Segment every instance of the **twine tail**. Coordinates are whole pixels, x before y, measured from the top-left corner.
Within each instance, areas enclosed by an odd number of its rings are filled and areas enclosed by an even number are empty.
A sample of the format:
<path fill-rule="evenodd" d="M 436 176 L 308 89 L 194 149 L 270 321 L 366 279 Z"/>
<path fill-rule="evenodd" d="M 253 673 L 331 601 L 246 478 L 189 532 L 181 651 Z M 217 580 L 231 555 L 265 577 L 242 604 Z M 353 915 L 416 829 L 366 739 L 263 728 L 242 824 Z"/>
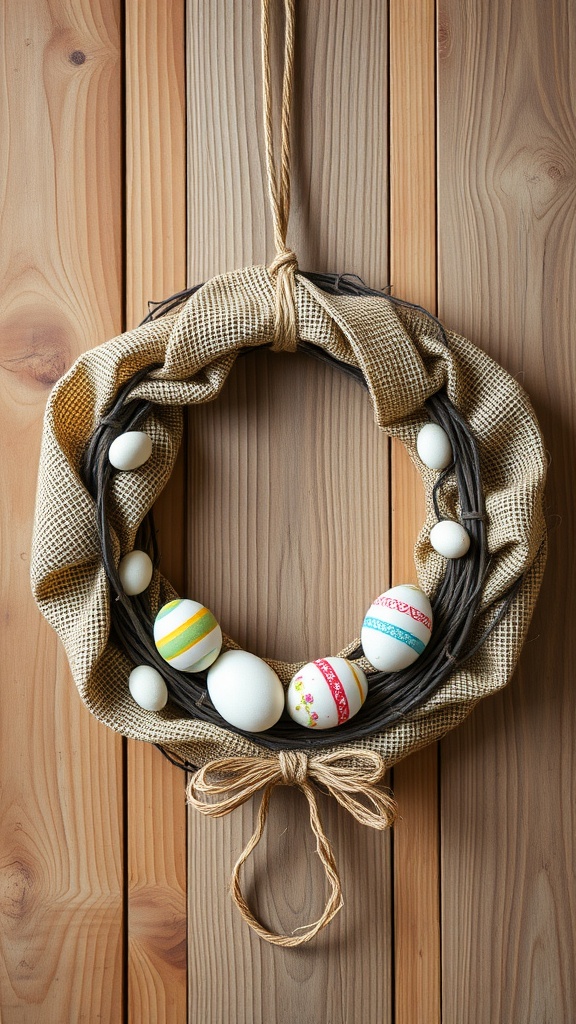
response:
<path fill-rule="evenodd" d="M 284 66 L 282 88 L 280 174 L 276 165 L 273 130 L 270 49 L 270 0 L 262 0 L 262 17 L 261 24 L 265 138 L 269 196 L 273 220 L 276 255 L 268 269 L 275 284 L 275 314 L 273 351 L 296 351 L 298 338 L 295 291 L 295 274 L 298 268 L 298 262 L 295 253 L 287 247 L 286 240 L 290 208 L 290 165 L 291 155 L 290 122 L 294 59 L 295 15 L 295 0 L 284 0 L 285 24 Z"/>
<path fill-rule="evenodd" d="M 240 870 L 262 837 L 266 822 L 271 794 L 277 783 L 271 783 L 264 790 L 260 806 L 255 830 L 238 860 L 234 866 L 230 884 L 230 893 L 244 921 L 263 939 L 273 944 L 287 948 L 293 948 L 305 943 L 311 939 L 330 922 L 343 906 L 342 889 L 332 849 L 324 830 L 313 789 L 310 784 L 304 781 L 298 784 L 309 803 L 310 822 L 317 841 L 317 850 L 330 886 L 330 892 L 322 915 L 299 935 L 284 935 L 271 932 L 257 919 L 247 903 L 240 886 Z"/>

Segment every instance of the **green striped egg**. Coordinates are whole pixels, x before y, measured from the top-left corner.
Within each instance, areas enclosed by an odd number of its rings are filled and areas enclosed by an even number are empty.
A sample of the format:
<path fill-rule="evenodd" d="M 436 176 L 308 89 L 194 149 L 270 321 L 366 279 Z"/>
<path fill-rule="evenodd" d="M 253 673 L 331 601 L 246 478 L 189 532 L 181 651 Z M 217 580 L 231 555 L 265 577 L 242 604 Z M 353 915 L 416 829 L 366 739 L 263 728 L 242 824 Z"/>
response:
<path fill-rule="evenodd" d="M 199 672 L 209 667 L 218 657 L 222 644 L 222 631 L 211 611 L 199 603 L 188 599 L 176 599 L 163 606 L 156 617 L 154 625 L 154 638 L 156 646 L 163 659 L 176 669 L 187 672 Z"/>

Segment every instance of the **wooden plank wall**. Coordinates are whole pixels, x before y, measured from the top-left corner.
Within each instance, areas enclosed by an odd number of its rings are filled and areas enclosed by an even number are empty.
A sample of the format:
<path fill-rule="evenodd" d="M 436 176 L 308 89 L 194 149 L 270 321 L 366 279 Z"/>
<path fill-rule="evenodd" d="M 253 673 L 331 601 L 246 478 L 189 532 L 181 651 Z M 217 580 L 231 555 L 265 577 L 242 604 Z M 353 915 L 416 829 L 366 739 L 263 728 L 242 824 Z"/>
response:
<path fill-rule="evenodd" d="M 0 17 L 3 72 L 1 91 L 1 303 L 0 324 L 2 469 L 0 555 L 2 599 L 1 657 L 0 770 L 0 1001 L 3 1022 L 91 1021 L 94 1005 L 104 1021 L 117 1019 L 123 1008 L 123 741 L 90 718 L 74 691 L 61 646 L 34 607 L 29 585 L 30 541 L 43 410 L 50 387 L 83 349 L 121 330 L 123 285 L 122 256 L 121 63 L 120 5 L 116 0 L 70 5 L 56 1 L 4 4 Z"/>
<path fill-rule="evenodd" d="M 517 4 L 500 1 L 478 4 L 443 0 L 439 30 L 439 315 L 492 354 L 523 382 L 534 403 L 551 457 L 547 499 L 550 516 L 550 556 L 544 584 L 521 663 L 510 688 L 484 705 L 442 745 L 441 811 L 442 859 L 443 1004 L 445 1020 L 462 1022 L 572 1020 L 576 1003 L 575 938 L 575 844 L 573 770 L 575 751 L 574 521 L 574 335 L 576 214 L 574 50 L 576 42 L 576 9 L 568 0 L 542 5 L 535 0 Z"/>
<path fill-rule="evenodd" d="M 141 320 L 149 299 L 158 299 L 177 292 L 186 286 L 185 35 L 183 0 L 125 0 L 126 161 L 126 323 L 132 326 Z M 127 1005 L 130 1024 L 156 1020 L 173 1024 L 186 1019 L 187 991 L 186 889 L 186 816 L 181 777 L 154 747 L 129 740 L 126 764 L 126 863 Z M 183 450 L 155 511 L 166 574 L 181 592 L 185 582 L 185 454 Z"/>
<path fill-rule="evenodd" d="M 258 1 L 212 0 L 10 0 L 1 10 L 0 303 L 1 447 L 0 553 L 2 600 L 0 723 L 0 1020 L 5 1024 L 150 1021 L 165 1024 L 256 1024 L 262 1022 L 401 1024 L 572 1024 L 575 990 L 574 679 L 574 353 L 570 332 L 574 295 L 575 194 L 573 61 L 576 14 L 570 0 L 479 0 L 427 0 L 298 2 L 294 193 L 290 238 L 304 268 L 357 271 L 370 283 L 422 303 L 492 354 L 523 381 L 534 402 L 550 453 L 550 563 L 526 650 L 512 684 L 441 743 L 397 766 L 392 777 L 403 815 L 391 837 L 363 830 L 325 800 L 320 806 L 341 867 L 347 907 L 311 946 L 289 952 L 263 945 L 239 923 L 225 890 L 231 864 L 253 826 L 254 805 L 216 823 L 185 813 L 182 776 L 153 749 L 122 741 L 90 718 L 76 696 L 61 649 L 32 604 L 28 578 L 33 499 L 43 408 L 50 386 L 82 350 L 139 321 L 149 300 L 224 270 L 269 258 L 272 252 L 262 149 Z M 337 374 L 302 358 L 257 354 L 241 361 L 217 404 L 192 412 L 188 439 L 157 516 L 165 569 L 177 586 L 211 603 L 228 631 L 255 652 L 288 658 L 334 650 L 355 633 L 369 597 L 388 584 L 413 577 L 411 547 L 421 516 L 421 488 L 402 451 L 376 435 L 364 394 Z M 246 881 L 261 915 L 277 927 L 292 928 L 318 914 L 324 889 L 299 796 L 283 790 L 274 797 L 267 836 Z"/>

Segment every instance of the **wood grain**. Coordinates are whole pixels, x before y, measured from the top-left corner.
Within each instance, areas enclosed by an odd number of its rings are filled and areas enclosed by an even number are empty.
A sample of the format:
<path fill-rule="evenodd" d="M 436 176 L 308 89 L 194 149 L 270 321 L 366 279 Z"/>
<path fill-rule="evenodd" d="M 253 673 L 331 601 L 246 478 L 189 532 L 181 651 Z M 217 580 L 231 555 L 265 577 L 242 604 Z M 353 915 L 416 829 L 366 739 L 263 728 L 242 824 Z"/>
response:
<path fill-rule="evenodd" d="M 191 410 L 189 445 L 189 585 L 191 593 L 212 606 L 226 630 L 255 653 L 285 658 L 312 657 L 337 649 L 356 635 L 370 597 L 388 583 L 388 444 L 374 427 L 364 393 L 334 371 L 299 356 L 275 356 L 259 352 L 240 360 L 217 404 Z M 337 921 L 310 947 L 292 952 L 265 945 L 251 935 L 232 908 L 226 892 L 230 868 L 252 828 L 255 807 L 251 804 L 221 823 L 189 818 L 190 1020 L 194 1022 L 329 1021 L 333 1024 L 353 1019 L 387 1022 L 391 1014 L 389 839 L 359 828 L 334 807 L 322 805 L 342 872 L 347 905 Z M 380 5 L 339 3 L 299 3 L 293 218 L 288 235 L 304 268 L 354 270 L 378 286 L 387 281 L 386 17 Z M 261 262 L 273 255 L 264 180 L 259 73 L 259 4 L 189 3 L 189 269 L 193 281 L 250 262 Z M 290 930 L 319 915 L 325 888 L 299 794 L 286 791 L 275 796 L 265 842 L 247 873 L 247 887 L 262 917 L 276 927 Z"/>
<path fill-rule="evenodd" d="M 425 0 L 407 4 L 390 0 L 390 260 L 392 293 L 436 312 L 436 109 L 436 40 L 435 3 Z M 393 786 L 401 814 L 394 830 L 394 918 L 395 1024 L 437 1024 L 440 1020 L 440 919 L 439 886 L 438 748 L 435 744 L 399 763 L 393 771 Z M 392 584 L 417 582 L 412 548 L 425 516 L 422 481 L 402 445 L 394 442 L 391 451 L 392 520 L 391 544 Z"/>
<path fill-rule="evenodd" d="M 121 740 L 90 717 L 81 704 L 69 674 L 62 648 L 33 605 L 29 581 L 30 540 L 43 410 L 49 388 L 82 350 L 117 332 L 121 324 L 120 70 L 119 7 L 115 0 L 75 4 L 32 0 L 3 7 L 0 23 L 3 70 L 0 98 L 3 143 L 0 155 L 1 248 L 0 369 L 3 399 L 0 413 L 2 485 L 0 503 L 2 594 L 0 750 L 1 754 L 0 889 L 0 1004 L 5 1022 L 94 1021 L 94 1006 L 101 1020 L 117 1020 L 122 1006 L 122 825 Z"/>
<path fill-rule="evenodd" d="M 160 300 L 186 286 L 186 230 L 185 79 L 184 0 L 174 0 L 160 5 L 152 0 L 128 0 L 125 6 L 126 127 L 126 319 L 129 327 L 141 321 L 150 299 Z M 150 745 L 127 741 L 128 1019 L 138 1024 L 143 1021 L 181 1024 L 187 1020 L 186 857 L 185 776 Z M 154 509 L 163 571 L 179 591 L 184 593 L 186 514 L 185 456 L 182 451 L 166 489 Z"/>
<path fill-rule="evenodd" d="M 552 524 L 549 565 L 527 645 L 509 689 L 481 706 L 470 721 L 442 744 L 443 1011 L 446 1023 L 573 1021 L 576 999 L 574 965 L 576 932 L 573 781 L 575 704 L 574 577 L 574 348 L 571 336 L 576 289 L 573 254 L 576 240 L 573 63 L 576 28 L 574 5 L 560 1 L 544 7 L 533 0 L 517 5 L 506 2 L 463 4 L 442 0 L 440 27 L 441 59 L 439 85 L 439 206 L 440 310 L 444 320 L 482 346 L 520 378 L 534 402 L 551 455 L 548 498 Z"/>
<path fill-rule="evenodd" d="M 575 302 L 574 7 L 567 1 L 440 1 L 438 33 L 438 212 L 436 228 L 433 5 L 427 0 L 387 5 L 303 0 L 298 5 L 293 207 L 289 238 L 306 270 L 349 270 L 434 310 L 438 277 L 440 316 L 518 374 L 534 401 L 550 453 L 550 561 L 526 649 L 512 684 L 442 743 L 439 780 L 435 747 L 397 766 L 394 782 L 402 816 L 393 840 L 361 828 L 324 797 L 320 808 L 340 866 L 346 899 L 344 911 L 311 946 L 290 952 L 265 946 L 241 924 L 226 892 L 230 867 L 254 826 L 253 803 L 220 822 L 184 814 L 182 777 L 153 748 L 123 742 L 89 716 L 77 696 L 61 646 L 33 607 L 28 578 L 33 505 L 43 409 L 49 389 L 80 352 L 140 320 L 147 303 L 183 286 L 187 267 L 191 281 L 273 256 L 261 126 L 259 2 L 188 0 L 186 56 L 183 1 L 28 0 L 4 5 L 0 14 L 1 87 L 0 208 L 0 427 L 1 701 L 0 712 L 0 1017 L 5 1024 L 141 1021 L 200 1024 L 314 1022 L 572 1024 L 575 994 L 574 644 L 575 359 L 570 327 Z M 158 511 L 163 568 L 178 587 L 213 604 L 227 630 L 254 652 L 290 658 L 334 651 L 356 632 L 369 597 L 413 572 L 412 544 L 421 520 L 420 481 L 402 451 L 376 435 L 364 394 L 332 370 L 298 358 L 258 353 L 239 362 L 219 402 L 191 413 L 189 439 Z M 325 888 L 301 795 L 282 789 L 273 798 L 266 838 L 246 871 L 246 891 L 265 921 L 289 931 L 318 914 Z M 439 887 L 442 913 L 442 1013 L 439 1008 Z M 186 169 L 184 111 L 186 63 L 189 144 Z"/>

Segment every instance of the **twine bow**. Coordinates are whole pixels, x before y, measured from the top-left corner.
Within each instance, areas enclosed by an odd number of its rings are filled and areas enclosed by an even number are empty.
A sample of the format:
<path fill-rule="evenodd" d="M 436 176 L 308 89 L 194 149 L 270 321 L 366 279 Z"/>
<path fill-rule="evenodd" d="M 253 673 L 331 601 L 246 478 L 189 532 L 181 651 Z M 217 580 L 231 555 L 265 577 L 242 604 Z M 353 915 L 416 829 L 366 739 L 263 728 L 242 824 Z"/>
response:
<path fill-rule="evenodd" d="M 262 12 L 261 27 L 266 157 L 270 203 L 273 218 L 276 255 L 268 269 L 275 284 L 275 319 L 273 351 L 295 351 L 298 337 L 295 298 L 295 274 L 298 268 L 298 262 L 295 253 L 287 247 L 286 240 L 290 208 L 290 160 L 291 156 L 290 125 L 294 56 L 295 16 L 295 0 L 284 0 L 285 16 L 285 34 L 281 116 L 281 154 L 279 175 L 276 165 L 273 134 L 270 47 L 270 0 L 262 0 Z"/>
<path fill-rule="evenodd" d="M 202 814 L 219 817 L 227 814 L 263 789 L 255 830 L 234 866 L 230 884 L 231 895 L 244 920 L 262 938 L 271 943 L 285 947 L 296 947 L 308 941 L 333 919 L 343 905 L 342 889 L 331 845 L 324 831 L 316 799 L 315 786 L 321 786 L 363 825 L 382 830 L 390 826 L 395 818 L 396 804 L 391 794 L 378 787 L 386 769 L 383 759 L 376 752 L 366 749 L 343 748 L 331 753 L 310 754 L 300 751 L 281 751 L 274 756 L 222 758 L 215 759 L 193 774 L 187 788 L 187 801 Z M 308 799 L 311 827 L 316 837 L 317 849 L 331 889 L 322 915 L 300 935 L 281 935 L 271 932 L 256 918 L 246 902 L 240 886 L 240 869 L 261 839 L 264 831 L 272 790 L 279 785 L 297 786 Z"/>

